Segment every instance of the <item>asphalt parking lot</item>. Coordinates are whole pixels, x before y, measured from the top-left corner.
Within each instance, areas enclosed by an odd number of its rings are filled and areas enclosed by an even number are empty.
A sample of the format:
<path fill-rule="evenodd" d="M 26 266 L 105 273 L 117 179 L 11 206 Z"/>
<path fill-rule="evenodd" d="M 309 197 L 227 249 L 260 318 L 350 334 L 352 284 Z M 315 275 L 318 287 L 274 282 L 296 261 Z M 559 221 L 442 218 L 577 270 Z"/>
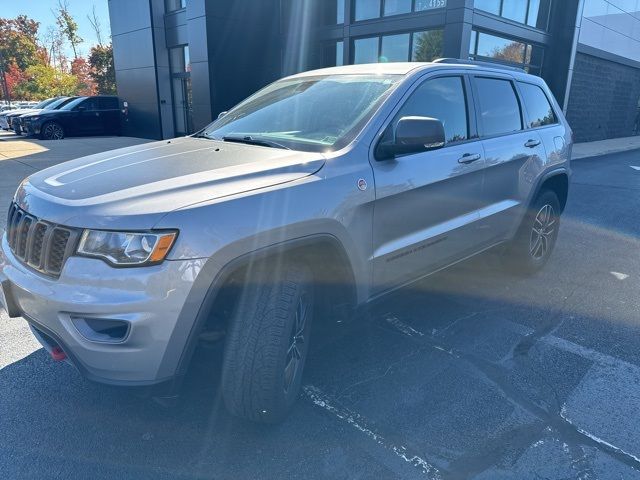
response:
<path fill-rule="evenodd" d="M 0 470 L 5 478 L 180 478 L 483 479 L 640 479 L 640 259 L 640 167 L 640 150 L 577 161 L 556 251 L 546 269 L 535 277 L 523 278 L 503 273 L 495 253 L 486 254 L 408 287 L 372 305 L 368 312 L 348 322 L 337 323 L 329 318 L 317 327 L 300 399 L 288 420 L 279 426 L 257 426 L 228 417 L 217 392 L 219 344 L 201 352 L 180 404 L 169 410 L 127 391 L 91 384 L 67 364 L 54 363 L 33 340 L 23 320 L 10 320 L 0 313 Z M 6 206 L 21 179 L 38 168 L 125 142 L 123 138 L 83 146 L 92 139 L 69 139 L 67 146 L 28 141 L 36 151 L 10 159 L 11 141 L 0 138 L 0 227 L 4 227 Z"/>

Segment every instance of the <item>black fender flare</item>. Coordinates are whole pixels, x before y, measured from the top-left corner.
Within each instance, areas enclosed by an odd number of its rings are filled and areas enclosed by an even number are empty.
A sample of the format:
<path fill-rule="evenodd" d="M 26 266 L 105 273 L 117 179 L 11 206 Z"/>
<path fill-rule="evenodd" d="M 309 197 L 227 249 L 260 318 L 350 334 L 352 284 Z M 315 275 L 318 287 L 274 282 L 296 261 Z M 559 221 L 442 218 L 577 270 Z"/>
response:
<path fill-rule="evenodd" d="M 329 234 L 316 234 L 288 240 L 244 254 L 232 260 L 218 270 L 212 260 L 207 261 L 203 269 L 197 277 L 179 316 L 178 323 L 191 321 L 188 317 L 193 318 L 193 310 L 197 311 L 186 339 L 178 328 L 173 332 L 160 366 L 160 373 L 175 364 L 177 357 L 177 365 L 173 374 L 172 391 L 178 389 L 187 372 L 198 342 L 198 338 L 208 319 L 212 307 L 222 287 L 238 269 L 253 262 L 260 261 L 275 255 L 284 255 L 295 250 L 327 243 L 334 247 L 341 257 L 340 261 L 347 267 L 351 275 L 351 280 L 355 282 L 353 266 L 342 244 L 336 236 Z M 207 268 L 216 271 L 213 275 L 208 275 Z M 357 295 L 354 290 L 354 302 Z M 202 290 L 207 290 L 203 297 Z"/>

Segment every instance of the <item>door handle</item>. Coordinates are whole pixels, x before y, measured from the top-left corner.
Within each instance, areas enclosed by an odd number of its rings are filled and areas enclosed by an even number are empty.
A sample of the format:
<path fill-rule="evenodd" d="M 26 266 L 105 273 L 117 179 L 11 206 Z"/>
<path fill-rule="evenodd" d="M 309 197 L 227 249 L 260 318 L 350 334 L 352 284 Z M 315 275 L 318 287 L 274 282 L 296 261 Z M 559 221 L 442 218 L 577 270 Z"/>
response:
<path fill-rule="evenodd" d="M 471 154 L 467 153 L 462 156 L 462 157 L 458 159 L 458 162 L 464 164 L 469 164 L 478 160 L 480 160 L 481 156 L 480 154 Z"/>
<path fill-rule="evenodd" d="M 529 139 L 524 145 L 524 146 L 529 148 L 533 148 L 541 144 L 540 140 Z"/>

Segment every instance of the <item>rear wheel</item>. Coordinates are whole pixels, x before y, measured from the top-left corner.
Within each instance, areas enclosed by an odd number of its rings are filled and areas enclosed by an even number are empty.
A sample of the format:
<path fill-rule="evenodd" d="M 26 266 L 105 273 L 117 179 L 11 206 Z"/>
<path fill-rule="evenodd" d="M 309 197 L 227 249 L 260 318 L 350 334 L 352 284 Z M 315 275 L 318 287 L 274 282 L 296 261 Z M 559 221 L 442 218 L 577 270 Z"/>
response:
<path fill-rule="evenodd" d="M 47 140 L 59 140 L 64 138 L 64 129 L 59 123 L 55 122 L 49 122 L 42 126 L 41 133 L 41 138 Z"/>
<path fill-rule="evenodd" d="M 226 341 L 222 377 L 222 395 L 228 410 L 236 416 L 264 423 L 280 422 L 287 414 L 297 399 L 300 390 L 304 366 L 308 350 L 310 331 L 314 308 L 314 296 L 311 271 L 305 265 L 277 264 L 269 266 L 265 264 L 250 270 L 235 311 Z"/>
<path fill-rule="evenodd" d="M 527 274 L 535 273 L 545 265 L 552 253 L 556 243 L 560 224 L 560 215 L 561 207 L 557 196 L 552 190 L 545 190 L 539 194 L 527 213 L 517 234 L 507 248 L 506 262 L 508 267 L 514 271 Z"/>

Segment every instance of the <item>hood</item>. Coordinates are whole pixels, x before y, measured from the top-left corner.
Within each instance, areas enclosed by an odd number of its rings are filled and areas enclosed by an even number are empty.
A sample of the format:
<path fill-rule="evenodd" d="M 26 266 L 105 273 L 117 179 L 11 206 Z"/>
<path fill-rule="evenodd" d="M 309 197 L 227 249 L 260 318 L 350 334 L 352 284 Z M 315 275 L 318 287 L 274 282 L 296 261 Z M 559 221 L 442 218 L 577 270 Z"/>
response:
<path fill-rule="evenodd" d="M 11 116 L 12 117 L 21 115 L 26 114 L 28 114 L 39 111 L 35 109 L 17 109 L 19 110 L 15 110 L 8 112 L 7 111 L 7 116 Z"/>
<path fill-rule="evenodd" d="M 20 113 L 19 116 L 24 117 L 30 116 L 33 115 L 37 115 L 42 114 L 48 111 L 49 110 L 41 109 L 33 109 L 26 112 Z"/>
<path fill-rule="evenodd" d="M 41 218 L 64 225 L 91 228 L 122 228 L 139 229 L 152 228 L 164 214 L 189 205 L 292 181 L 314 174 L 324 165 L 325 157 L 318 153 L 308 153 L 257 146 L 215 141 L 190 137 L 150 143 L 76 159 L 41 171 L 26 179 L 16 193 L 16 199 L 22 208 Z"/>

